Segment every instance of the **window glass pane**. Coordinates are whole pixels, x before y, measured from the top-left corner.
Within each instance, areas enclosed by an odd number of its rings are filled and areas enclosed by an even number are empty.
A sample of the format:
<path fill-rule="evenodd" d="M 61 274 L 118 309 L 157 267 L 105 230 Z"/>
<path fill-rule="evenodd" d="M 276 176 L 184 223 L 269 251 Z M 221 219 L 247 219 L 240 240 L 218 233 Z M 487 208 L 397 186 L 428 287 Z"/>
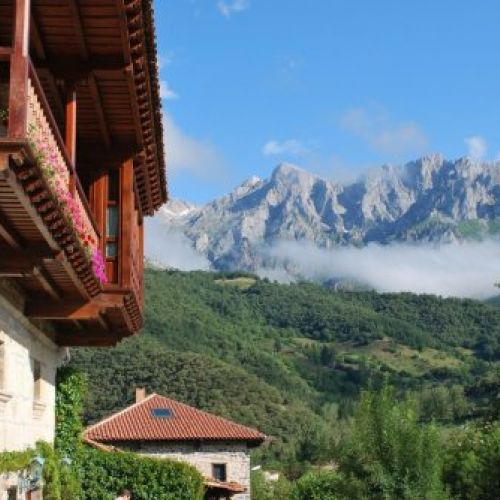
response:
<path fill-rule="evenodd" d="M 118 206 L 109 206 L 107 209 L 107 237 L 114 238 L 118 237 L 118 228 L 119 224 L 118 217 Z"/>
<path fill-rule="evenodd" d="M 107 242 L 106 247 L 106 257 L 117 257 L 117 243 L 115 242 Z"/>
<path fill-rule="evenodd" d="M 226 464 L 213 464 L 212 467 L 213 474 L 213 478 L 220 481 L 226 481 L 227 477 L 226 472 Z"/>

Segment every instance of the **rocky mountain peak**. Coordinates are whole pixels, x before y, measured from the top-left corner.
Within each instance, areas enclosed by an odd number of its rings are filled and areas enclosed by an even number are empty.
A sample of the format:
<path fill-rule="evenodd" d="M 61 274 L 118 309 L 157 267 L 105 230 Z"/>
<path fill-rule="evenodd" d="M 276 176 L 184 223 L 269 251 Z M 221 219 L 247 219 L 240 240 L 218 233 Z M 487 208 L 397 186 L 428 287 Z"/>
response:
<path fill-rule="evenodd" d="M 442 155 L 430 155 L 401 166 L 384 165 L 353 184 L 342 185 L 323 179 L 289 163 L 282 163 L 274 169 L 269 179 L 250 178 L 228 195 L 201 208 L 179 202 L 171 202 L 164 210 L 167 222 L 181 230 L 197 250 L 201 252 L 219 269 L 256 269 L 269 264 L 263 249 L 281 240 L 307 240 L 321 247 L 353 245 L 360 246 L 372 242 L 384 244 L 396 241 L 429 242 L 445 242 L 471 237 L 500 233 L 500 163 L 478 163 L 466 158 L 448 162 Z"/>

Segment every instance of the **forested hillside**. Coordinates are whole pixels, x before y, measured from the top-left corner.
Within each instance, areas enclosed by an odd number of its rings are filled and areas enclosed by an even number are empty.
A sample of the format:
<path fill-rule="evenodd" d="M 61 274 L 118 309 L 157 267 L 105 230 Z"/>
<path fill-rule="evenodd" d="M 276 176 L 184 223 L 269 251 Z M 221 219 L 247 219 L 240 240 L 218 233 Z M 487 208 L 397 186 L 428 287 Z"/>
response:
<path fill-rule="evenodd" d="M 310 283 L 281 285 L 247 275 L 150 270 L 146 271 L 146 327 L 141 335 L 124 342 L 114 349 L 72 351 L 72 364 L 89 374 L 90 388 L 86 409 L 86 421 L 91 421 L 130 403 L 137 385 L 256 427 L 275 438 L 256 458 L 288 464 L 319 462 L 326 456 L 342 425 L 342 417 L 350 415 L 361 388 L 377 386 L 385 379 L 394 384 L 400 393 L 404 391 L 415 394 L 422 420 L 437 419 L 448 423 L 457 422 L 493 411 L 490 402 L 497 392 L 500 354 L 500 308 L 472 301 L 405 294 L 378 294 L 374 292 L 338 292 Z"/>

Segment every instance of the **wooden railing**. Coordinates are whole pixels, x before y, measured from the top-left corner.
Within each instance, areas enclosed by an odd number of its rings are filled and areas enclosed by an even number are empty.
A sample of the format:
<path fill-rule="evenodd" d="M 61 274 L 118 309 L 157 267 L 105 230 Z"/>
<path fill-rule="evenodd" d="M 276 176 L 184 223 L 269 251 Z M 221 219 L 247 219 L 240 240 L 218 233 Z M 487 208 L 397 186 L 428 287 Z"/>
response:
<path fill-rule="evenodd" d="M 58 195 L 69 193 L 78 207 L 85 234 L 89 235 L 95 247 L 99 245 L 100 236 L 98 228 L 75 170 L 75 167 L 69 159 L 64 142 L 33 65 L 30 61 L 30 67 L 28 83 L 27 130 L 27 136 L 34 145 L 36 150 L 43 153 L 46 162 L 49 166 L 48 173 L 52 172 L 55 177 L 51 183 L 56 189 Z M 71 192 L 71 179 L 74 179 L 75 185 L 74 192 Z"/>

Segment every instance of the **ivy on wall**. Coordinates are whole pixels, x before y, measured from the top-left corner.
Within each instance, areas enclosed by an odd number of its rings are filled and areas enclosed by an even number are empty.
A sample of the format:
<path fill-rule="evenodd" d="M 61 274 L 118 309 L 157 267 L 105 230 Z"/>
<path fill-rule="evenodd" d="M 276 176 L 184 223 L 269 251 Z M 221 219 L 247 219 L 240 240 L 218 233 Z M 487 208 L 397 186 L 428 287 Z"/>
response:
<path fill-rule="evenodd" d="M 127 488 L 132 491 L 134 500 L 202 500 L 204 491 L 203 478 L 195 468 L 180 462 L 142 457 L 133 453 L 101 451 L 85 445 L 81 439 L 83 427 L 81 418 L 83 407 L 83 399 L 86 389 L 86 379 L 79 373 L 67 367 L 58 371 L 57 382 L 56 409 L 56 432 L 55 447 L 43 442 L 37 443 L 36 448 L 20 452 L 0 452 L 0 473 L 15 472 L 28 469 L 35 456 L 39 455 L 44 459 L 43 476 L 43 490 L 44 500 L 113 500 L 120 489 Z"/>
<path fill-rule="evenodd" d="M 28 450 L 20 452 L 4 452 L 0 453 L 0 473 L 14 472 L 26 469 L 29 467 L 31 461 L 35 455 L 34 450 Z"/>

